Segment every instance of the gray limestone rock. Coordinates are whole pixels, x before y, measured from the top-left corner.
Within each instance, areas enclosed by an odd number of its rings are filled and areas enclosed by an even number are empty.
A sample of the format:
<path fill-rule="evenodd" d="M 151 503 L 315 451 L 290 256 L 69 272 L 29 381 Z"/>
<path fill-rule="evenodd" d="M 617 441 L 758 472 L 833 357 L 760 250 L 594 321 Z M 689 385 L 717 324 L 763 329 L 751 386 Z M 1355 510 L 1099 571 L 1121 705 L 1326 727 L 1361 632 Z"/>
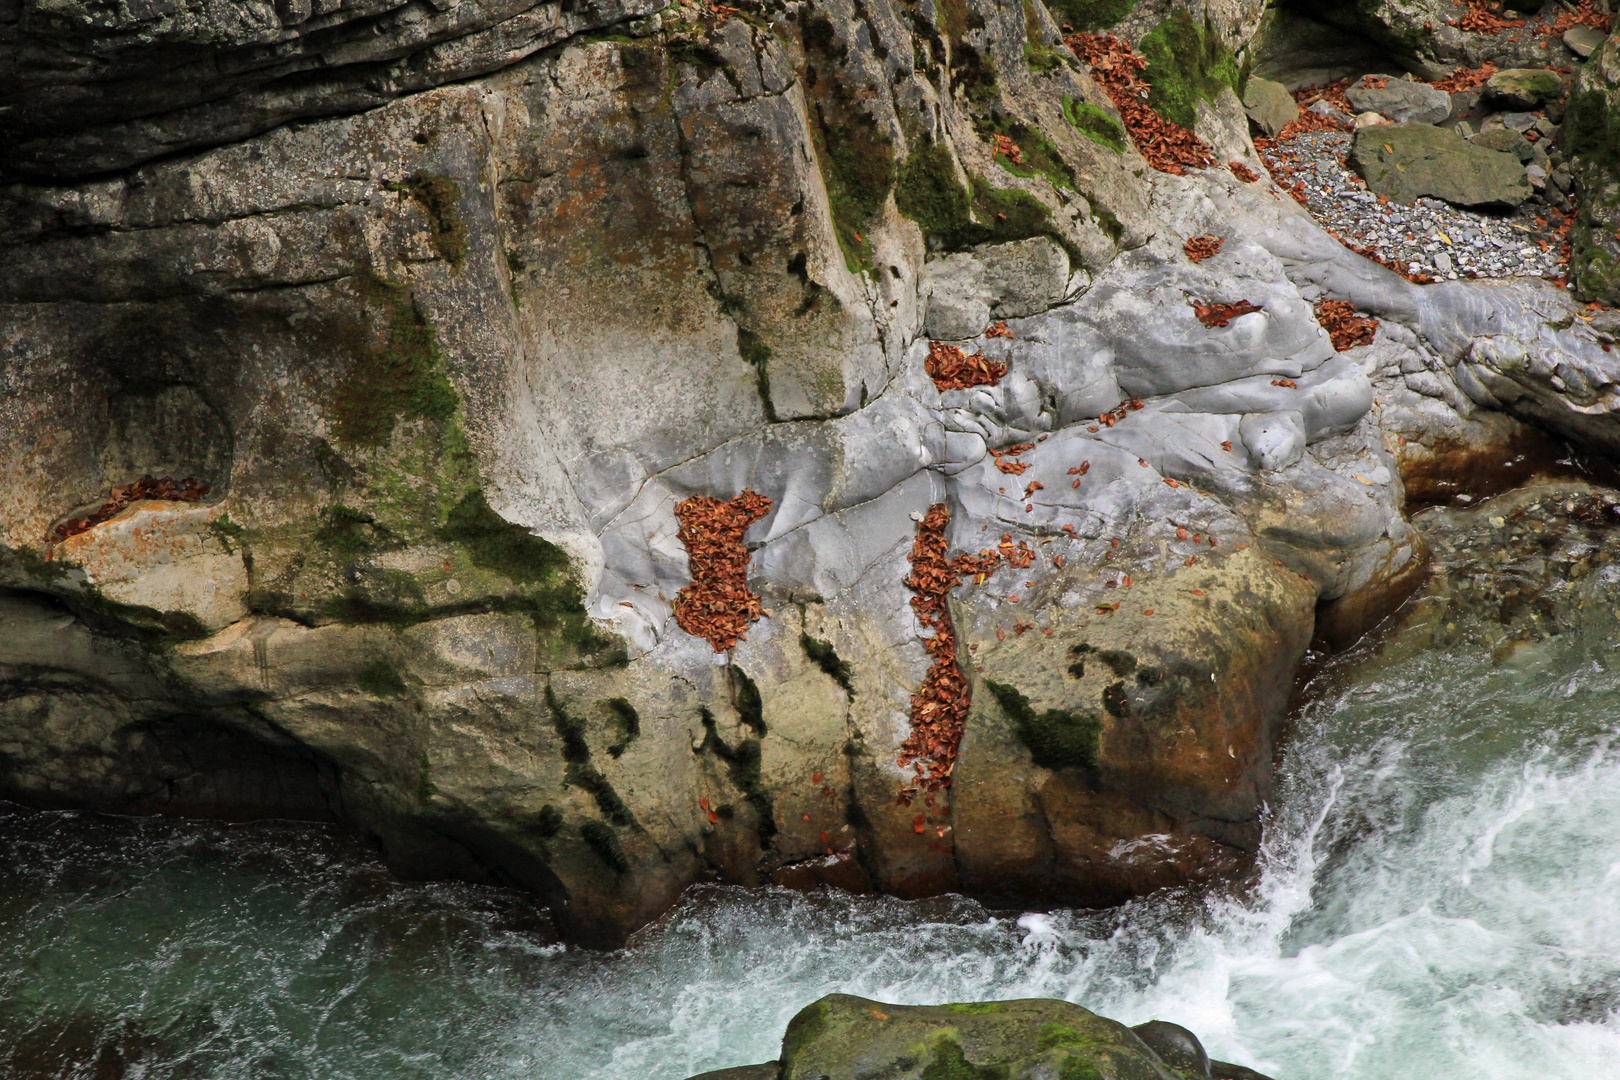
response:
<path fill-rule="evenodd" d="M 1282 84 L 1252 75 L 1244 85 L 1243 103 L 1246 114 L 1259 130 L 1269 137 L 1274 137 L 1284 127 L 1299 117 L 1299 107 L 1287 89 Z"/>
<path fill-rule="evenodd" d="M 1529 163 L 1533 156 L 1533 145 L 1520 133 L 1504 127 L 1495 127 L 1480 132 L 1469 140 L 1474 146 L 1489 150 L 1510 152 L 1522 163 Z"/>
<path fill-rule="evenodd" d="M 1580 58 L 1585 59 L 1604 43 L 1605 37 L 1603 32 L 1592 26 L 1581 24 L 1573 27 L 1564 33 L 1562 40 L 1567 47 Z"/>
<path fill-rule="evenodd" d="M 1426 124 L 1410 123 L 1366 128 L 1357 131 L 1349 160 L 1351 166 L 1367 183 L 1369 190 L 1408 205 L 1420 197 L 1432 196 L 1460 206 L 1475 208 L 1510 208 L 1520 204 L 1530 195 L 1523 164 L 1512 154 L 1483 148 L 1467 142 L 1453 131 Z"/>
<path fill-rule="evenodd" d="M 1450 115 L 1451 104 L 1449 95 L 1430 86 L 1398 77 L 1367 75 L 1353 83 L 1345 92 L 1346 100 L 1359 112 L 1375 112 L 1397 123 L 1438 124 Z"/>

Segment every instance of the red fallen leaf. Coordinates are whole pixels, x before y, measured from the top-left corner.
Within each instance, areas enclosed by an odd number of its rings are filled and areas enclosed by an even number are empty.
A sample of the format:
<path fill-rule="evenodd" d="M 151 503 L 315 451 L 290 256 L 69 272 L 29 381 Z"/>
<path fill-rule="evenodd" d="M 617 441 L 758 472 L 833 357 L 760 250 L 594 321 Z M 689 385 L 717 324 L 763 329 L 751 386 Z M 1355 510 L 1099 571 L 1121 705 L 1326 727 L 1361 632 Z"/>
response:
<path fill-rule="evenodd" d="M 1207 538 L 1207 542 L 1209 546 L 1213 547 L 1217 546 L 1217 542 L 1215 537 L 1212 535 Z"/>
<path fill-rule="evenodd" d="M 1076 527 L 1072 524 L 1066 524 L 1062 526 L 1061 531 L 1068 533 L 1073 533 Z"/>
<path fill-rule="evenodd" d="M 1234 161 L 1226 163 L 1228 168 L 1236 178 L 1245 183 L 1253 183 L 1260 178 L 1258 174 L 1241 162 Z"/>
<path fill-rule="evenodd" d="M 1201 596 L 1205 595 L 1203 590 L 1194 588 L 1194 589 L 1189 590 L 1191 594 L 1197 596 Z"/>
<path fill-rule="evenodd" d="M 819 769 L 813 772 L 811 777 L 812 783 L 818 785 L 822 782 L 823 774 Z"/>
<path fill-rule="evenodd" d="M 1196 556 L 1189 556 L 1184 560 L 1184 565 L 1189 566 L 1194 565 L 1197 560 Z"/>
<path fill-rule="evenodd" d="M 1005 641 L 1006 635 L 1004 630 L 997 628 L 995 634 L 998 641 Z"/>
<path fill-rule="evenodd" d="M 1071 484 L 1071 488 L 1079 488 L 1081 485 L 1081 480 L 1077 478 Z"/>
<path fill-rule="evenodd" d="M 1095 606 L 1098 614 L 1109 614 L 1117 611 L 1120 605 L 1117 602 L 1112 604 L 1104 604 Z"/>
<path fill-rule="evenodd" d="M 707 796 L 702 796 L 699 801 L 700 808 L 706 811 L 710 809 L 710 804 Z"/>
<path fill-rule="evenodd" d="M 1189 537 L 1187 531 L 1184 527 L 1178 526 L 1176 530 L 1176 535 L 1178 540 L 1185 540 Z"/>
<path fill-rule="evenodd" d="M 715 811 L 711 810 L 708 813 L 708 819 L 711 824 L 717 824 L 719 820 L 718 816 Z"/>
<path fill-rule="evenodd" d="M 1090 433 L 1096 433 L 1100 431 L 1100 428 L 1096 425 L 1088 425 L 1086 430 Z"/>
<path fill-rule="evenodd" d="M 1061 555 L 1053 557 L 1053 563 L 1056 568 L 1061 569 L 1064 567 L 1064 560 Z"/>
<path fill-rule="evenodd" d="M 1005 321 L 998 321 L 991 324 L 984 332 L 983 336 L 988 339 L 993 338 L 1004 338 L 1011 339 L 1013 336 L 1008 328 Z"/>
<path fill-rule="evenodd" d="M 1132 579 L 1128 575 L 1124 575 L 1122 578 L 1122 583 L 1124 587 L 1130 587 L 1132 583 Z"/>
<path fill-rule="evenodd" d="M 914 818 L 913 825 L 914 832 L 920 834 L 924 832 L 926 825 L 926 818 L 922 815 L 918 815 Z"/>
<path fill-rule="evenodd" d="M 1172 478 L 1166 477 L 1165 479 L 1165 483 L 1173 488 L 1177 488 L 1181 486 L 1180 482 Z"/>
<path fill-rule="evenodd" d="M 1230 452 L 1232 451 L 1232 443 L 1228 440 L 1223 440 L 1220 445 L 1223 450 Z"/>
<path fill-rule="evenodd" d="M 1019 595 L 1015 594 L 1013 595 L 1009 595 L 1006 599 L 1008 603 L 1019 603 L 1021 599 Z"/>
<path fill-rule="evenodd" d="M 823 845 L 827 845 L 830 841 L 829 832 L 823 831 L 819 833 L 819 842 Z"/>
<path fill-rule="evenodd" d="M 1271 380 L 1271 385 L 1286 388 L 1297 388 L 1297 384 L 1293 380 L 1285 378 L 1280 378 Z"/>
<path fill-rule="evenodd" d="M 821 795 L 824 797 L 833 797 L 834 793 L 833 789 L 829 786 L 824 786 L 821 791 Z"/>
<path fill-rule="evenodd" d="M 1142 613 L 1145 616 L 1151 616 L 1155 614 L 1155 609 L 1144 609 Z"/>
<path fill-rule="evenodd" d="M 810 815 L 807 813 L 802 815 L 801 820 L 808 823 L 811 819 Z"/>
<path fill-rule="evenodd" d="M 1089 460 L 1084 460 L 1079 467 L 1079 474 L 1082 476 L 1089 472 L 1090 464 Z"/>

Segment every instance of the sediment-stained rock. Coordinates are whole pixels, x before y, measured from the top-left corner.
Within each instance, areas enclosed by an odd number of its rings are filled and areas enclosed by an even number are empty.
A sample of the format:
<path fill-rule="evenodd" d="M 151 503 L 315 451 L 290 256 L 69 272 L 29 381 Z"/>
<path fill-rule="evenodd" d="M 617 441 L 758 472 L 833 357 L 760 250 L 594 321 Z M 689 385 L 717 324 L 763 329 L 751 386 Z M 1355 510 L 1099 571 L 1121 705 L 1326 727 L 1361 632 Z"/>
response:
<path fill-rule="evenodd" d="M 614 35 L 579 35 L 425 90 L 397 79 L 358 105 L 335 90 L 301 124 L 174 136 L 190 156 L 153 157 L 112 113 L 27 151 L 0 208 L 0 794 L 50 806 L 342 820 L 377 839 L 399 871 L 513 883 L 539 891 L 575 940 L 616 943 L 699 879 L 833 885 L 913 896 L 963 889 L 1003 902 L 1105 902 L 1237 868 L 1255 851 L 1277 725 L 1307 642 L 1350 640 L 1408 593 L 1424 572 L 1424 543 L 1402 516 L 1410 476 L 1428 493 L 1539 429 L 1612 449 L 1617 365 L 1563 296 L 1543 284 L 1462 282 L 1418 288 L 1343 248 L 1265 181 L 1243 184 L 1224 168 L 1168 177 L 1102 136 L 1118 118 L 1041 5 L 946 4 L 933 17 L 831 1 L 759 11 L 620 13 Z M 905 580 L 919 521 L 935 503 L 949 507 L 948 548 L 996 563 L 952 589 L 949 611 L 973 699 L 951 786 L 922 791 L 898 760 L 930 659 Z M 729 500 L 751 488 L 771 503 L 743 537 L 759 616 L 726 654 L 679 628 L 672 605 L 691 577 L 674 510 L 693 495 Z M 199 503 L 144 502 L 60 543 L 54 527 L 143 474 L 197 477 L 211 492 Z M 1186 103 L 1205 139 L 1251 161 L 1241 104 L 1228 86 Z M 929 337 L 947 337 L 1000 378 L 944 391 L 928 373 Z M 1313 309 L 1326 296 L 1381 320 L 1372 343 L 1338 353 Z M 1205 61 L 1259 16 L 1239 3 L 1194 34 Z M 1183 22 L 1163 13 L 1131 38 L 1173 51 Z M 1185 240 L 1220 237 L 1218 253 L 1192 263 Z M 151 62 L 138 35 L 108 55 Z M 271 93 L 243 75 L 237 95 Z"/>

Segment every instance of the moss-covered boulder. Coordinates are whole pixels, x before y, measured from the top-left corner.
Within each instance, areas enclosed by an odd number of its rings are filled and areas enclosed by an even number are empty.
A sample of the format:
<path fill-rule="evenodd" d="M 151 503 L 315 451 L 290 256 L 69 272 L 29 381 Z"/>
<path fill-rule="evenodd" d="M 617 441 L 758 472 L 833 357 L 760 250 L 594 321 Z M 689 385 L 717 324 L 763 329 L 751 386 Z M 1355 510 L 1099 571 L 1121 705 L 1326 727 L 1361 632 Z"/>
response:
<path fill-rule="evenodd" d="M 1491 103 L 1503 108 L 1524 110 L 1534 108 L 1560 97 L 1563 87 L 1562 80 L 1556 72 L 1545 69 L 1516 68 L 1496 72 L 1485 82 L 1484 95 Z"/>
<path fill-rule="evenodd" d="M 1123 1025 L 1066 1002 L 1040 999 L 931 1006 L 898 1006 L 836 993 L 809 1005 L 790 1022 L 784 1038 L 781 1062 L 783 1080 L 845 1080 L 876 1075 L 921 1080 L 1012 1080 L 1048 1076 L 1074 1080 L 1174 1080 L 1175 1076 L 1149 1047 Z"/>
<path fill-rule="evenodd" d="M 1214 1075 L 1266 1080 L 1250 1069 L 1209 1061 L 1195 1035 L 1181 1027 L 1156 1021 L 1132 1029 L 1069 1002 L 1046 998 L 920 1006 L 893 1005 L 850 995 L 831 994 L 805 1007 L 788 1023 L 780 1061 L 705 1074 L 699 1080 L 849 1080 L 871 1077 L 899 1080 L 1206 1080 Z"/>

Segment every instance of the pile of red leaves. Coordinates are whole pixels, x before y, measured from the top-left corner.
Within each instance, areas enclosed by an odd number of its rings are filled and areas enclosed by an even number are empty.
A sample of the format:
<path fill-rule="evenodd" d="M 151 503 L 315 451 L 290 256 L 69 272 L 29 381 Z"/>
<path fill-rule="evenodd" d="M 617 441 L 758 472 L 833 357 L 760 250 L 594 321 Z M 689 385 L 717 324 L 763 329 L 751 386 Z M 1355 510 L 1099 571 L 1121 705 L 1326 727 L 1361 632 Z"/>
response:
<path fill-rule="evenodd" d="M 915 786 L 934 791 L 949 786 L 971 698 L 968 683 L 957 661 L 955 632 L 947 607 L 947 596 L 965 574 L 990 575 L 1002 556 L 989 551 L 947 559 L 945 531 L 951 517 L 945 503 L 932 504 L 917 530 L 912 553 L 908 556 L 912 569 L 903 582 L 914 594 L 910 602 L 924 631 L 933 631 L 923 642 L 933 662 L 911 701 L 911 732 L 900 747 L 898 766 L 915 768 Z M 909 789 L 902 792 L 902 801 L 907 801 Z"/>
<path fill-rule="evenodd" d="M 1459 68 L 1446 78 L 1436 81 L 1431 84 L 1435 89 L 1448 93 L 1454 93 L 1473 89 L 1481 85 L 1497 72 L 1496 66 L 1489 62 L 1476 69 L 1467 69 Z"/>
<path fill-rule="evenodd" d="M 1012 339 L 1014 334 L 1009 330 L 1005 321 L 998 321 L 991 324 L 984 332 L 983 336 L 987 339 L 1000 337 L 1001 338 Z"/>
<path fill-rule="evenodd" d="M 1523 27 L 1528 24 L 1523 19 L 1511 20 L 1503 17 L 1493 10 L 1487 0 L 1458 0 L 1461 4 L 1469 9 L 1469 13 L 1449 25 L 1470 32 L 1496 34 L 1504 30 Z"/>
<path fill-rule="evenodd" d="M 938 342 L 931 342 L 928 356 L 925 362 L 925 370 L 940 391 L 963 389 L 981 385 L 996 385 L 1007 372 L 1007 362 L 988 359 L 981 353 L 966 355 L 960 347 Z"/>
<path fill-rule="evenodd" d="M 1378 325 L 1377 320 L 1360 317 L 1355 314 L 1353 305 L 1344 301 L 1324 299 L 1317 306 L 1315 311 L 1318 322 L 1329 333 L 1335 350 L 1342 352 L 1354 347 L 1371 344 L 1374 339 Z"/>
<path fill-rule="evenodd" d="M 1184 244 L 1184 253 L 1193 263 L 1198 263 L 1219 253 L 1224 242 L 1223 238 L 1219 238 L 1206 234 L 1189 238 Z"/>
<path fill-rule="evenodd" d="M 1227 303 L 1207 305 L 1196 302 L 1190 302 L 1196 316 L 1202 324 L 1209 328 L 1227 327 L 1232 319 L 1251 313 L 1263 310 L 1262 306 L 1255 305 L 1245 299 L 1234 303 Z"/>
<path fill-rule="evenodd" d="M 675 514 L 680 523 L 678 535 L 688 554 L 691 584 L 681 589 L 673 605 L 677 624 L 688 633 L 708 640 L 716 652 L 727 652 L 744 638 L 748 625 L 761 616 L 761 599 L 746 586 L 750 553 L 741 541 L 748 527 L 771 511 L 772 500 L 747 488 L 733 500 L 725 501 L 705 496 L 693 496 L 676 505 Z"/>
<path fill-rule="evenodd" d="M 1258 174 L 1240 161 L 1228 162 L 1227 167 L 1237 179 L 1245 183 L 1253 183 L 1260 178 Z"/>
<path fill-rule="evenodd" d="M 177 482 L 170 477 L 155 478 L 147 474 L 133 483 L 112 488 L 108 500 L 94 512 L 83 518 L 71 518 L 57 525 L 50 540 L 59 541 L 82 533 L 99 524 L 112 518 L 133 502 L 144 500 L 158 500 L 196 502 L 208 494 L 211 488 L 189 477 Z"/>
<path fill-rule="evenodd" d="M 1009 136 L 1002 134 L 994 134 L 992 138 L 994 152 L 1005 157 L 1012 163 L 1016 165 L 1023 165 L 1022 150 Z"/>
<path fill-rule="evenodd" d="M 1210 149 L 1192 131 L 1161 117 L 1146 104 L 1151 88 L 1140 75 L 1147 65 L 1145 59 L 1137 56 L 1128 44 L 1111 34 L 1074 33 L 1064 37 L 1065 43 L 1091 67 L 1093 77 L 1111 98 L 1136 146 L 1152 167 L 1160 171 L 1180 175 L 1188 168 L 1206 168 L 1214 163 Z"/>

